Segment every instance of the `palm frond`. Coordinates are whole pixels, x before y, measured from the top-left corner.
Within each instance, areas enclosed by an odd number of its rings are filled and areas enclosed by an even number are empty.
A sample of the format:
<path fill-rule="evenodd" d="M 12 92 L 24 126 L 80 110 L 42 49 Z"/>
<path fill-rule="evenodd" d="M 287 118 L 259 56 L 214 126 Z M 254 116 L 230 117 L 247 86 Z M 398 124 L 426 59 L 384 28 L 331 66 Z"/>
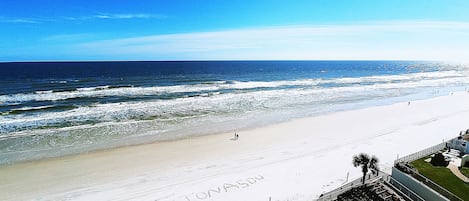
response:
<path fill-rule="evenodd" d="M 359 157 L 355 155 L 353 158 L 353 163 L 354 167 L 360 166 L 361 164 L 360 158 Z"/>

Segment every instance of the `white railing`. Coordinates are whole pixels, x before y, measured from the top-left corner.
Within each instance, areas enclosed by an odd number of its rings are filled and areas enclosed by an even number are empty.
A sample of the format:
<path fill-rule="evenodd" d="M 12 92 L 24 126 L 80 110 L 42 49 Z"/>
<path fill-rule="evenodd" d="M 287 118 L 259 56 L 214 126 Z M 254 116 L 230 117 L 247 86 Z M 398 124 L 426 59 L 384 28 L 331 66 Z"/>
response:
<path fill-rule="evenodd" d="M 454 138 L 449 140 L 433 146 L 412 154 L 399 158 L 393 162 L 394 164 L 410 162 L 424 157 L 432 154 L 444 149 L 446 147 L 446 143 L 457 138 Z M 352 181 L 348 183 L 343 185 L 340 187 L 328 192 L 321 195 L 317 200 L 318 201 L 334 200 L 337 199 L 337 196 L 355 187 L 362 185 L 362 178 L 357 179 Z M 374 179 L 383 179 L 392 184 L 396 183 L 399 186 L 395 186 L 400 190 L 401 189 L 407 190 L 409 195 L 411 194 L 418 200 L 423 200 L 423 199 L 390 177 L 385 172 L 380 172 L 380 176 L 369 176 L 373 174 L 367 174 L 365 183 L 368 183 L 372 181 L 377 181 Z M 388 176 L 387 178 L 382 176 Z"/>
<path fill-rule="evenodd" d="M 445 147 L 446 149 L 446 143 L 448 143 L 452 140 L 457 138 L 454 138 L 449 140 L 433 146 L 420 151 L 403 157 L 399 158 L 396 160 L 395 160 L 394 164 L 405 162 L 409 162 L 414 161 L 416 160 L 432 154 L 444 149 Z"/>
<path fill-rule="evenodd" d="M 322 194 L 316 201 L 325 201 L 336 200 L 338 195 L 339 195 L 355 187 L 361 186 L 363 184 L 362 179 L 363 178 L 358 178 L 335 189 L 326 193 Z M 369 174 L 367 174 L 365 178 L 365 184 L 367 183 L 371 183 L 381 178 L 386 175 L 390 176 L 381 171 L 379 175 Z"/>
<path fill-rule="evenodd" d="M 447 198 L 452 201 L 464 201 L 456 195 L 449 191 L 445 188 L 434 182 L 407 165 L 408 164 L 398 164 L 398 167 L 396 166 L 397 169 L 411 176 L 415 179 L 419 181 L 423 184 L 427 186 L 435 191 L 441 195 Z"/>
<path fill-rule="evenodd" d="M 411 190 L 407 188 L 407 187 L 391 177 L 390 177 L 388 182 L 395 188 L 398 190 L 409 199 L 415 201 L 425 201 L 424 199 L 415 193 Z"/>

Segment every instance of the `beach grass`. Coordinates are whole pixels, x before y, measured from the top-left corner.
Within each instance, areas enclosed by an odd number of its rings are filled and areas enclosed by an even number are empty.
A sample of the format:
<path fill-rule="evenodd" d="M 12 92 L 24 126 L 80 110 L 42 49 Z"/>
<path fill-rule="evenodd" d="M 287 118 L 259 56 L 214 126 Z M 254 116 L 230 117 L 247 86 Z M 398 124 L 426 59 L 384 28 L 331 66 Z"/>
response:
<path fill-rule="evenodd" d="M 424 161 L 425 158 L 422 158 L 411 163 L 418 171 L 418 172 L 426 177 L 459 197 L 464 200 L 469 201 L 469 188 L 469 184 L 465 183 L 453 174 L 448 168 L 444 167 L 438 167 L 434 166 L 429 163 Z"/>

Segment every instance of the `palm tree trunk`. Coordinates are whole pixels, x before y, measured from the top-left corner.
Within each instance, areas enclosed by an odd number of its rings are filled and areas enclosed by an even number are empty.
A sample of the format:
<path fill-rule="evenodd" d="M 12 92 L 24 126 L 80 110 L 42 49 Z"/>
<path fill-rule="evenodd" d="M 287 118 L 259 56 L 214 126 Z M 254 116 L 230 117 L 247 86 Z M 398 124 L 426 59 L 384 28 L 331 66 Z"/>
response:
<path fill-rule="evenodd" d="M 362 180 L 363 184 L 365 184 L 366 174 L 367 173 L 363 173 L 363 177 Z"/>

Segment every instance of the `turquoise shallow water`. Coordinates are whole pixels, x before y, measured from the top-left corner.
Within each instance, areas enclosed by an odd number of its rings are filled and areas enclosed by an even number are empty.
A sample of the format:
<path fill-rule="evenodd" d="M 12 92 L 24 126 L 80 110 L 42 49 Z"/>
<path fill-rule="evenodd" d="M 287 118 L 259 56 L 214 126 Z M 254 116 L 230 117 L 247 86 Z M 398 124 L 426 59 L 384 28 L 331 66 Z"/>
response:
<path fill-rule="evenodd" d="M 404 61 L 213 61 L 209 62 L 87 62 L 65 63 L 0 63 L 0 164 L 79 153 L 99 149 L 163 140 L 169 140 L 228 131 L 269 124 L 290 119 L 349 109 L 445 95 L 454 90 L 464 90 L 469 84 L 469 74 L 464 66 L 430 62 Z"/>

